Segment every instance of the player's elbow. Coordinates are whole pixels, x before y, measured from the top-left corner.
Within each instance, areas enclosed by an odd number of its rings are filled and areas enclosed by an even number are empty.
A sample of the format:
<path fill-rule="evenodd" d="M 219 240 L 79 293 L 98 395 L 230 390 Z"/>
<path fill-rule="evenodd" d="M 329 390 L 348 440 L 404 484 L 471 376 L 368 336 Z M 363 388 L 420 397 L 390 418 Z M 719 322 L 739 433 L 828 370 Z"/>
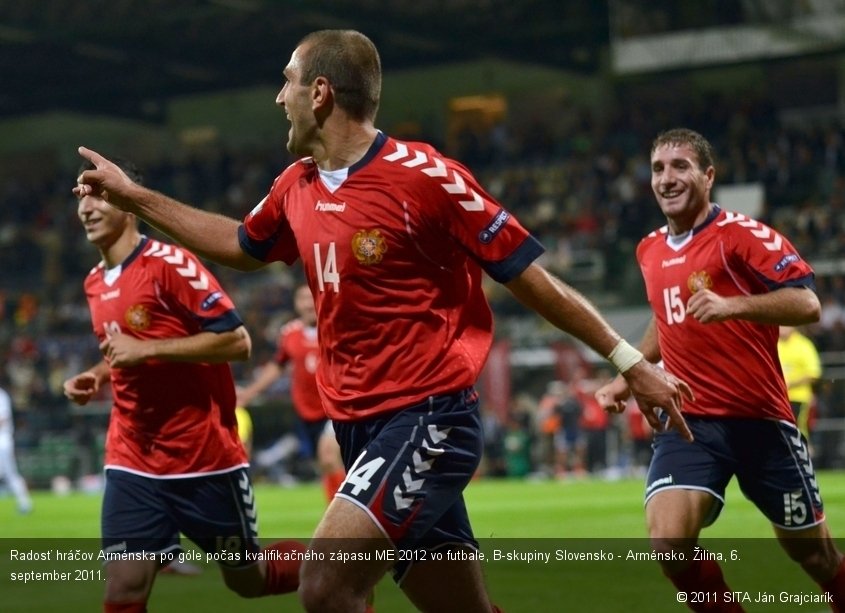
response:
<path fill-rule="evenodd" d="M 230 360 L 235 361 L 247 361 L 251 356 L 252 345 L 250 335 L 243 325 L 232 332 L 234 337 L 232 341 L 231 350 L 231 355 Z"/>
<path fill-rule="evenodd" d="M 260 269 L 267 265 L 267 262 L 262 261 L 255 258 L 242 250 L 239 244 L 234 246 L 225 253 L 221 255 L 218 261 L 222 264 L 226 266 L 242 272 L 252 272 Z"/>
<path fill-rule="evenodd" d="M 821 314 L 821 305 L 817 295 L 812 289 L 806 288 L 789 288 L 786 296 L 787 300 L 789 315 L 776 323 L 781 325 L 798 326 L 816 323 L 820 320 Z"/>
<path fill-rule="evenodd" d="M 821 305 L 816 293 L 809 289 L 804 292 L 805 299 L 804 302 L 804 319 L 803 324 L 809 324 L 816 323 L 820 320 L 821 314 Z"/>
<path fill-rule="evenodd" d="M 817 305 L 816 308 L 812 309 L 808 315 L 808 319 L 809 319 L 807 323 L 816 323 L 820 321 L 821 311 L 820 305 Z"/>

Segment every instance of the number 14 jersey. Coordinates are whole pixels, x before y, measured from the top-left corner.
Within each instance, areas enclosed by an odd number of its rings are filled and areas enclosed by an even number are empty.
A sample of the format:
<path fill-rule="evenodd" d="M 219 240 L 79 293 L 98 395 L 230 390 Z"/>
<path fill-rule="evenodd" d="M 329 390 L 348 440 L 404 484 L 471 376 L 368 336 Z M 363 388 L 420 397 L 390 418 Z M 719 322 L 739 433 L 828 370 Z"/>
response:
<path fill-rule="evenodd" d="M 292 164 L 277 178 L 268 196 L 246 217 L 240 233 L 242 250 L 262 261 L 280 260 L 290 264 L 300 258 L 316 302 L 321 359 L 317 379 L 328 416 L 336 420 L 355 420 L 408 406 L 432 395 L 453 392 L 473 385 L 486 359 L 492 339 L 492 316 L 481 286 L 481 268 L 501 283 L 512 280 L 544 250 L 513 217 L 479 186 L 467 169 L 425 144 L 400 142 L 380 133 L 364 158 L 349 168 L 332 172 L 320 171 L 309 157 Z"/>

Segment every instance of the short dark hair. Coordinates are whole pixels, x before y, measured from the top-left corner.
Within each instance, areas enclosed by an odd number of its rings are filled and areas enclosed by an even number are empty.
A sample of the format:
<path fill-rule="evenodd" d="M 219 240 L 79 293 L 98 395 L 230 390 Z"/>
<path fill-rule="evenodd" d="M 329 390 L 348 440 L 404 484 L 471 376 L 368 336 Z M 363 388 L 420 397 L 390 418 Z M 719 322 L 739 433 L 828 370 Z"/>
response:
<path fill-rule="evenodd" d="M 121 169 L 131 180 L 138 184 L 143 184 L 143 176 L 142 174 L 134 162 L 122 157 L 117 156 L 108 158 Z M 81 174 L 83 171 L 95 169 L 95 165 L 87 159 L 84 159 L 80 166 L 77 174 Z"/>
<path fill-rule="evenodd" d="M 668 145 L 689 145 L 695 152 L 698 159 L 699 167 L 703 170 L 715 165 L 713 149 L 711 145 L 707 139 L 699 133 L 693 130 L 685 128 L 675 128 L 660 133 L 652 143 L 651 152 L 652 156 L 657 148 Z"/>
<path fill-rule="evenodd" d="M 300 84 L 310 84 L 319 76 L 325 77 L 331 84 L 337 105 L 356 120 L 374 120 L 379 108 L 382 78 L 380 57 L 374 44 L 366 35 L 354 30 L 319 30 L 306 35 L 300 42 L 298 46 L 303 48 L 301 79 Z"/>

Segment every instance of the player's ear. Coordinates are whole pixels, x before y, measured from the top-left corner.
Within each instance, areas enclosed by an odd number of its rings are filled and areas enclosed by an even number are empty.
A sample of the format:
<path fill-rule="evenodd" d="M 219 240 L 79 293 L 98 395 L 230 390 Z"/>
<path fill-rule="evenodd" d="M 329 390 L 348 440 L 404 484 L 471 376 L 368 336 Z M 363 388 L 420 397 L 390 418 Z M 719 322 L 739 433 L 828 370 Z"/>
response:
<path fill-rule="evenodd" d="M 327 78 L 320 76 L 315 79 L 312 88 L 312 104 L 315 109 L 324 106 L 333 100 L 334 94 L 330 83 Z"/>
<path fill-rule="evenodd" d="M 715 179 L 715 167 L 711 165 L 705 171 L 705 175 L 707 179 L 707 187 L 712 189 Z"/>

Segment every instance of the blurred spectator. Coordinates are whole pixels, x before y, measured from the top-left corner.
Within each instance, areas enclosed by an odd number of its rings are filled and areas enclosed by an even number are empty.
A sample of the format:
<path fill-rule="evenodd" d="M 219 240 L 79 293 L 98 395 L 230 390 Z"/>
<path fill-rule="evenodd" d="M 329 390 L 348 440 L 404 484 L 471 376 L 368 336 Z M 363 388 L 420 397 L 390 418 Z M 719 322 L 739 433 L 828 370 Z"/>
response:
<path fill-rule="evenodd" d="M 482 410 L 481 414 L 482 424 L 484 435 L 484 455 L 482 467 L 482 473 L 485 476 L 496 477 L 502 477 L 507 475 L 505 460 L 505 429 L 498 417 L 493 411 L 486 410 Z"/>
<path fill-rule="evenodd" d="M 584 434 L 586 448 L 585 459 L 587 472 L 595 474 L 609 468 L 607 439 L 610 423 L 610 416 L 603 409 L 595 398 L 595 391 L 605 382 L 611 378 L 605 369 L 600 369 L 593 378 L 585 369 L 578 369 L 573 376 L 571 383 L 573 390 L 582 410 L 580 422 L 580 427 Z"/>
<path fill-rule="evenodd" d="M 558 478 L 573 476 L 580 477 L 586 475 L 586 457 L 587 447 L 581 427 L 582 413 L 582 405 L 576 392 L 566 381 L 554 380 L 547 385 L 546 393 L 540 401 L 540 415 L 546 415 L 549 430 L 552 425 L 556 427 L 552 434 L 552 440 L 554 456 L 551 473 Z"/>
<path fill-rule="evenodd" d="M 19 514 L 29 514 L 32 509 L 32 503 L 26 483 L 18 471 L 15 455 L 14 430 L 14 419 L 11 398 L 4 388 L 0 388 L 0 475 L 15 497 Z"/>
<path fill-rule="evenodd" d="M 823 372 L 819 354 L 812 340 L 791 326 L 780 326 L 777 348 L 787 390 L 787 394 L 799 428 L 806 439 L 810 442 L 810 430 L 814 417 L 812 413 L 814 409 L 815 397 L 814 387 Z"/>
<path fill-rule="evenodd" d="M 628 472 L 633 475 L 644 476 L 651 459 L 653 431 L 642 413 L 638 408 L 633 400 L 630 400 L 625 412 L 625 442 L 627 449 Z"/>
<path fill-rule="evenodd" d="M 538 404 L 537 421 L 538 445 L 537 454 L 538 470 L 546 476 L 554 476 L 558 469 L 557 442 L 562 427 L 559 406 L 566 391 L 566 385 L 561 381 L 552 381 L 547 384 L 546 392 L 540 399 Z"/>
<path fill-rule="evenodd" d="M 533 402 L 528 396 L 523 394 L 514 398 L 513 406 L 507 417 L 503 435 L 504 462 L 505 474 L 509 477 L 526 477 L 534 471 L 535 464 L 533 456 L 534 430 L 533 420 L 535 408 Z"/>

